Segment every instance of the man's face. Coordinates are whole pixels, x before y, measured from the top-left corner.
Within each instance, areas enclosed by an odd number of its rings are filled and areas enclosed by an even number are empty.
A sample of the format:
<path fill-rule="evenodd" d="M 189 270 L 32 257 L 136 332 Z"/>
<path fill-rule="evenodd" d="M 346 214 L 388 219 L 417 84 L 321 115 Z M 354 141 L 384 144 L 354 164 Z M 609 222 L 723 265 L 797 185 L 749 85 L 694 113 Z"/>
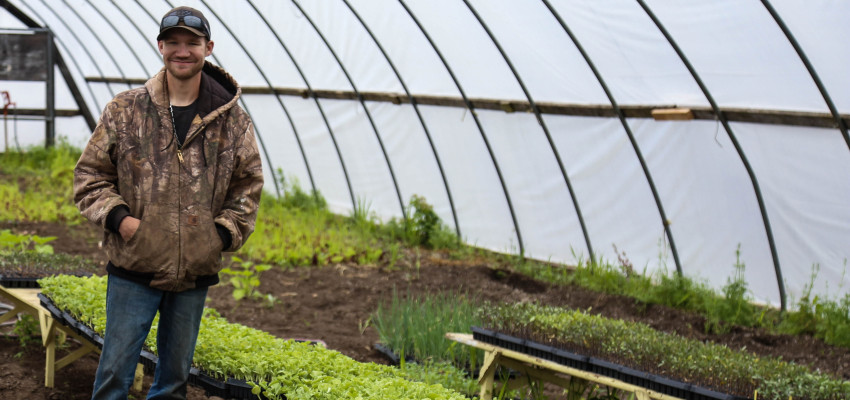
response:
<path fill-rule="evenodd" d="M 158 44 L 159 50 L 163 57 L 163 61 L 166 68 L 170 74 L 178 79 L 184 80 L 192 77 L 199 73 L 203 67 L 205 57 L 211 54 L 213 47 L 213 42 L 201 36 L 197 36 L 187 30 L 186 29 L 170 29 L 167 35 Z"/>

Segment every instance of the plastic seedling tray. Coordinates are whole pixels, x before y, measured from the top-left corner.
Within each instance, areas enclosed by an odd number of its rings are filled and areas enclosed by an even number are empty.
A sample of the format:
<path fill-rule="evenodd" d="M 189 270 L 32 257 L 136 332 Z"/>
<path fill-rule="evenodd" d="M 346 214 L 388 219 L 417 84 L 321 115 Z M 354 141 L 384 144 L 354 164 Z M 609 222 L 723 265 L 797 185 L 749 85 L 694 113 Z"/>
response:
<path fill-rule="evenodd" d="M 473 336 L 475 340 L 543 359 L 555 362 L 559 364 L 613 378 L 628 383 L 668 395 L 691 400 L 747 400 L 741 397 L 722 393 L 641 371 L 597 358 L 585 356 L 491 330 L 472 326 Z"/>

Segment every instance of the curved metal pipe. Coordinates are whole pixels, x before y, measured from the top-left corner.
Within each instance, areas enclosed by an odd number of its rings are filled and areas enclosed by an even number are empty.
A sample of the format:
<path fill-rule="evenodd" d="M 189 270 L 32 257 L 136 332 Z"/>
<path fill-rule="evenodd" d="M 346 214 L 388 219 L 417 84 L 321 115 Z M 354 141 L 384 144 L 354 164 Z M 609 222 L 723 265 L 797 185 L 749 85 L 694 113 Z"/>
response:
<path fill-rule="evenodd" d="M 563 162 L 546 124 L 537 106 L 515 67 L 495 36 L 473 6 L 468 0 L 463 1 L 481 25 L 504 59 L 529 102 L 531 108 L 544 133 L 557 162 L 562 176 L 564 180 L 575 209 L 586 244 L 591 262 L 595 263 L 595 256 L 588 232 L 572 185 Z"/>
<path fill-rule="evenodd" d="M 521 233 L 509 192 L 505 183 L 504 178 L 489 141 L 477 115 L 471 103 L 461 85 L 447 61 L 440 51 L 433 40 L 413 13 L 404 2 L 403 0 L 399 0 L 399 2 L 423 34 L 445 67 L 459 91 L 467 107 L 471 114 L 484 142 L 497 174 L 507 202 L 516 233 L 521 256 L 525 254 Z"/>
<path fill-rule="evenodd" d="M 106 17 L 106 15 L 102 13 L 100 9 L 93 4 L 90 0 L 86 0 L 86 2 L 118 35 L 124 44 L 131 52 L 141 67 L 142 71 L 145 71 L 145 66 L 140 57 L 136 52 L 135 47 L 130 44 L 121 31 L 117 29 L 110 19 Z"/>
<path fill-rule="evenodd" d="M 306 168 L 310 182 L 311 188 L 315 194 L 315 184 L 311 168 L 301 141 L 300 136 L 291 115 L 279 95 L 274 95 L 277 100 L 288 120 L 292 129 Z M 206 2 L 202 0 L 203 4 L 207 7 L 225 28 L 240 46 L 257 69 L 269 88 L 274 92 L 273 86 L 271 82 L 252 56 L 247 49 L 228 26 L 224 22 L 219 16 Z"/>
<path fill-rule="evenodd" d="M 660 21 L 643 0 L 636 0 L 665 37 L 689 71 L 712 107 L 734 146 L 750 178 L 758 203 L 761 215 L 763 220 L 773 262 L 780 295 L 781 307 L 782 311 L 786 310 L 787 303 L 785 288 L 774 239 L 763 197 L 755 174 L 741 146 L 731 128 L 723 112 L 719 108 L 708 89 L 684 53 Z"/>
<path fill-rule="evenodd" d="M 99 65 L 94 58 L 87 48 L 76 34 L 74 30 L 70 29 L 63 19 L 59 17 L 59 15 L 43 0 L 39 0 L 49 12 L 50 11 L 59 22 L 74 38 L 79 44 L 83 51 L 88 57 L 93 65 L 100 75 L 101 77 L 105 76 Z M 112 90 L 111 86 L 107 81 L 106 85 L 108 92 L 109 90 L 111 96 L 113 96 L 117 93 Z M 40 19 L 45 20 L 43 18 L 39 17 Z M 30 9 L 34 11 L 31 6 Z M 97 101 L 96 97 L 94 100 Z"/>
<path fill-rule="evenodd" d="M 623 111 L 619 106 L 608 86 L 593 62 L 577 38 L 569 28 L 558 12 L 552 7 L 548 0 L 542 0 L 572 41 L 593 73 L 609 100 L 622 125 L 633 148 L 646 178 L 661 218 L 663 228 L 670 246 L 678 276 L 683 276 L 683 270 L 678 253 L 674 238 L 671 231 L 670 224 L 651 174 L 635 137 L 628 123 Z"/>
<path fill-rule="evenodd" d="M 204 5 L 219 21 L 225 29 L 242 49 L 265 81 L 269 88 L 273 90 L 273 86 L 267 76 L 259 66 L 256 61 L 244 45 L 219 15 L 207 4 L 205 0 L 201 0 Z M 314 190 L 312 174 L 306 155 L 301 144 L 300 137 L 296 128 L 293 120 L 288 110 L 278 95 L 274 95 L 284 112 L 284 113 L 289 121 L 295 135 L 304 160 L 313 189 Z M 275 187 L 279 197 L 280 195 L 280 190 L 278 186 L 277 178 L 275 176 Z M 272 161 L 267 154 L 267 158 L 270 164 L 270 170 L 274 170 L 271 165 Z"/>
<path fill-rule="evenodd" d="M 66 0 L 62 0 L 62 2 L 80 21 L 92 35 L 104 50 L 107 55 L 116 67 L 117 68 L 122 79 L 126 79 L 126 75 L 120 65 L 106 46 L 99 36 L 95 32 L 84 18 L 81 17 L 74 7 L 71 6 Z M 45 5 L 50 8 L 46 3 L 45 1 Z M 128 88 L 131 86 L 127 84 Z"/>
<path fill-rule="evenodd" d="M 356 201 L 346 167 L 339 148 L 332 128 L 317 97 L 311 96 L 329 133 L 345 177 L 350 196 L 352 203 L 352 207 L 356 207 Z M 295 58 L 283 41 L 266 18 L 256 7 L 251 0 L 247 0 L 257 14 L 266 25 L 288 56 L 307 87 L 309 93 L 313 92 L 312 88 L 306 76 Z M 308 174 L 314 192 L 317 196 L 317 192 L 313 177 L 308 166 Z M 306 161 L 306 154 L 302 146 L 300 138 L 296 137 L 299 147 L 301 147 Z"/>
<path fill-rule="evenodd" d="M 762 0 L 763 4 L 785 35 L 805 66 L 811 77 L 821 94 L 831 113 L 836 124 L 849 148 L 850 148 L 850 134 L 848 134 L 848 128 L 837 109 L 829 94 L 816 71 L 803 50 L 790 30 L 768 0 Z"/>
<path fill-rule="evenodd" d="M 397 180 L 396 176 L 384 144 L 382 139 L 372 117 L 371 113 L 366 105 L 364 100 L 357 87 L 344 65 L 330 44 L 317 26 L 296 0 L 292 0 L 292 3 L 298 8 L 301 13 L 314 29 L 329 50 L 347 79 L 352 88 L 356 94 L 360 103 L 375 134 L 391 176 L 392 181 L 397 195 L 403 218 L 407 220 L 407 214 L 404 202 Z"/>
<path fill-rule="evenodd" d="M 130 17 L 118 3 L 114 0 L 110 0 L 114 7 L 128 20 L 138 33 L 139 33 L 140 37 L 145 38 L 145 34 L 135 21 L 134 19 Z M 155 59 L 161 60 L 161 55 L 158 50 L 155 46 L 151 46 L 152 51 L 155 53 Z M 148 71 L 147 74 L 148 76 L 152 75 L 157 71 Z"/>
<path fill-rule="evenodd" d="M 94 93 L 91 87 L 91 84 L 83 79 L 84 84 L 85 83 L 91 97 L 92 103 L 93 101 L 97 107 L 97 98 Z M 72 54 L 60 36 L 54 35 L 54 39 L 65 49 L 65 53 L 70 55 Z M 69 58 L 74 66 L 78 71 L 82 77 L 86 77 L 84 72 L 76 61 L 75 57 L 71 56 Z M 30 12 L 43 22 L 47 27 L 46 20 L 39 15 L 33 8 L 25 3 L 22 4 L 30 10 Z M 94 128 L 91 126 L 89 127 L 93 130 Z M 82 95 L 79 96 L 82 98 Z"/>
<path fill-rule="evenodd" d="M 401 76 L 398 70 L 381 44 L 365 22 L 347 0 L 342 0 L 373 40 L 399 81 L 409 100 L 419 120 L 435 158 L 447 195 L 455 226 L 458 239 L 462 238 L 456 210 L 448 183 L 443 166 L 430 133 L 419 110 L 418 105 Z"/>

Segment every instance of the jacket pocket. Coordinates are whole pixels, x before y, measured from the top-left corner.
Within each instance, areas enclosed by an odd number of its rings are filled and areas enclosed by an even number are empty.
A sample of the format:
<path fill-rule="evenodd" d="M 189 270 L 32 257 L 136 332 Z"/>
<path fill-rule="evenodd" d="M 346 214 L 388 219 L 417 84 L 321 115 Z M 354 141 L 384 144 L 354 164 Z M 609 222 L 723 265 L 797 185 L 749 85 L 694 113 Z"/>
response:
<path fill-rule="evenodd" d="M 174 266 L 178 252 L 174 224 L 170 222 L 168 217 L 162 214 L 162 209 L 156 205 L 149 205 L 145 209 L 138 228 L 134 235 L 126 243 L 119 234 L 113 235 L 112 246 L 110 257 L 117 266 L 134 272 L 160 274 Z"/>
<path fill-rule="evenodd" d="M 194 277 L 217 274 L 221 267 L 221 254 L 223 244 L 217 232 L 212 214 L 209 208 L 201 206 L 195 206 L 185 211 L 181 217 L 182 233 L 181 231 L 182 262 L 188 273 Z"/>

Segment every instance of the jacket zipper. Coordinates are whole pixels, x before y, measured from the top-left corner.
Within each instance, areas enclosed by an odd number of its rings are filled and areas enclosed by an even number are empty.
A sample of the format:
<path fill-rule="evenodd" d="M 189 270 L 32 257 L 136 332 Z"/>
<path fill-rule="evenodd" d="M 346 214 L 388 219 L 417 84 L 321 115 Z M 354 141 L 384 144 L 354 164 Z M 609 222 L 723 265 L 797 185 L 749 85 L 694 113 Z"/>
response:
<path fill-rule="evenodd" d="M 177 272 L 175 286 L 176 290 L 180 281 L 180 273 L 182 269 L 182 220 L 183 213 L 182 206 L 182 181 L 181 177 L 182 171 L 182 167 L 178 166 L 178 175 L 177 173 L 178 184 L 178 249 Z M 177 142 L 177 154 L 179 162 L 182 164 L 184 160 L 182 153 L 182 148 L 192 139 L 198 135 L 192 135 L 192 133 L 201 132 L 205 126 L 203 122 L 195 132 L 188 132 L 187 136 L 182 145 Z"/>
<path fill-rule="evenodd" d="M 177 167 L 178 171 L 177 177 L 178 181 L 178 190 L 177 194 L 178 200 L 178 221 L 177 225 L 178 231 L 178 253 L 177 268 L 175 280 L 175 291 L 180 283 L 180 275 L 182 264 L 182 214 L 183 216 L 182 207 L 182 181 L 181 177 L 182 171 L 182 167 L 178 165 Z M 178 158 L 181 164 L 183 162 L 182 151 L 178 146 Z"/>

